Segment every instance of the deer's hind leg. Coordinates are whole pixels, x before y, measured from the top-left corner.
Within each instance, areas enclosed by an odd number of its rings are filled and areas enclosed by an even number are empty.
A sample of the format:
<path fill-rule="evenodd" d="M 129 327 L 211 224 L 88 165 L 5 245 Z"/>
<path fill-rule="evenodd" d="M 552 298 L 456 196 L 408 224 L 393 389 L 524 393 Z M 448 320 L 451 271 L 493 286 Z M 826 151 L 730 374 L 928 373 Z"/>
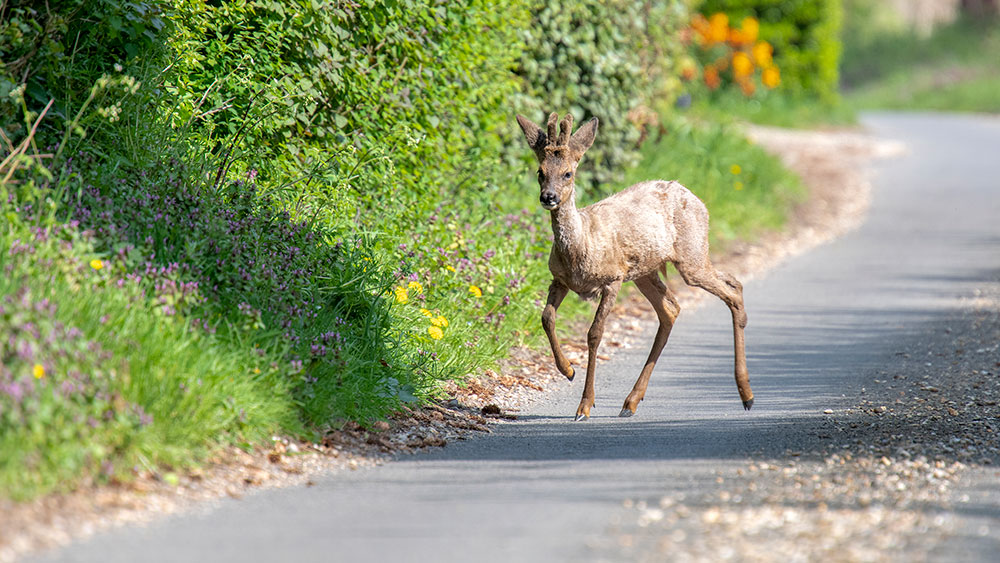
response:
<path fill-rule="evenodd" d="M 632 416 L 636 411 L 639 403 L 644 397 L 654 367 L 668 339 L 674 323 L 680 312 L 680 307 L 672 293 L 660 278 L 655 270 L 652 274 L 635 280 L 636 286 L 653 307 L 659 320 L 659 325 L 650 351 L 646 362 L 632 390 L 625 401 L 620 416 L 625 417 Z"/>
<path fill-rule="evenodd" d="M 715 270 L 707 256 L 696 262 L 679 262 L 675 264 L 682 277 L 688 285 L 700 287 L 722 299 L 731 310 L 733 321 L 734 335 L 735 377 L 739 393 L 745 409 L 749 410 L 753 404 L 753 394 L 750 387 L 745 355 L 744 329 L 747 323 L 747 317 L 744 305 L 742 284 L 733 275 Z"/>

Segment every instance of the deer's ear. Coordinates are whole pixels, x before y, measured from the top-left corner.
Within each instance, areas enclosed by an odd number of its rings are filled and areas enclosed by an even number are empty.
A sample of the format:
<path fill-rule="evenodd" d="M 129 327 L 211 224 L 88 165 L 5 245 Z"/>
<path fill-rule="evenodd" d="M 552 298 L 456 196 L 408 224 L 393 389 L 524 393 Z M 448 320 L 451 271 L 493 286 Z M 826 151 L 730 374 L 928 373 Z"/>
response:
<path fill-rule="evenodd" d="M 541 128 L 536 124 L 523 116 L 518 114 L 516 118 L 525 136 L 527 143 L 536 153 L 546 145 L 547 137 Z"/>
<path fill-rule="evenodd" d="M 569 143 L 570 148 L 579 156 L 582 156 L 584 152 L 590 148 L 595 140 L 599 122 L 597 117 L 594 117 L 576 131 L 572 136 Z"/>

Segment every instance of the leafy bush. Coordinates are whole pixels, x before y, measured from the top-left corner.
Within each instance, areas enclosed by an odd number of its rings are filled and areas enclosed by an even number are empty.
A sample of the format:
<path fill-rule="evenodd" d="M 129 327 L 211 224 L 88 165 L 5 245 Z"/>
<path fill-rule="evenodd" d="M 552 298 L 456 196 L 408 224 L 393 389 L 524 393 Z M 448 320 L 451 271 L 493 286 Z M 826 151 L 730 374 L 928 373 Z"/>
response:
<path fill-rule="evenodd" d="M 643 107 L 668 105 L 679 90 L 675 69 L 681 48 L 678 31 L 687 21 L 686 4 L 678 0 L 640 2 L 628 0 L 569 0 L 562 2 L 535 2 L 532 7 L 532 21 L 519 32 L 525 47 L 516 72 L 524 82 L 524 93 L 515 98 L 514 106 L 520 112 L 541 123 L 549 111 L 571 112 L 578 123 L 595 115 L 601 120 L 600 133 L 581 166 L 581 182 L 597 186 L 621 179 L 623 171 L 637 162 L 642 129 L 657 114 Z M 523 154 L 519 132 L 513 128 L 509 137 L 516 138 L 516 154 Z"/>
<path fill-rule="evenodd" d="M 11 0 L 0 5 L 0 129 L 10 140 L 23 135 L 27 132 L 22 108 L 11 96 L 12 91 L 19 88 L 29 116 L 39 113 L 51 99 L 56 101 L 50 113 L 59 119 L 54 129 L 61 129 L 61 120 L 71 120 L 82 102 L 80 95 L 89 91 L 97 78 L 142 53 L 158 52 L 162 47 L 164 23 L 160 16 L 164 2 L 160 0 L 139 1 L 127 0 L 50 0 L 46 2 Z"/>
<path fill-rule="evenodd" d="M 273 189 L 301 171 L 319 174 L 317 183 L 296 188 L 310 191 L 303 204 L 314 210 L 336 204 L 332 219 L 343 222 L 359 221 L 368 228 L 381 229 L 397 214 L 426 209 L 425 200 L 457 179 L 492 178 L 488 153 L 495 152 L 498 140 L 490 132 L 509 117 L 503 103 L 518 85 L 509 71 L 519 47 L 514 34 L 527 16 L 520 0 L 507 1 L 501 10 L 490 0 L 446 4 L 435 0 L 377 1 L 328 5 L 301 0 L 291 2 L 257 1 L 216 6 L 199 0 L 181 2 L 168 14 L 176 29 L 170 43 L 179 60 L 169 86 L 178 101 L 180 123 L 190 122 L 214 151 L 235 140 L 238 149 L 254 155 L 263 187 Z"/>
<path fill-rule="evenodd" d="M 840 47 L 839 36 L 842 15 L 841 0 L 705 0 L 699 7 L 700 12 L 708 16 L 717 13 L 725 13 L 731 21 L 738 22 L 752 16 L 759 21 L 759 36 L 773 46 L 774 63 L 781 69 L 781 89 L 797 96 L 816 96 L 825 102 L 831 103 L 837 100 Z"/>

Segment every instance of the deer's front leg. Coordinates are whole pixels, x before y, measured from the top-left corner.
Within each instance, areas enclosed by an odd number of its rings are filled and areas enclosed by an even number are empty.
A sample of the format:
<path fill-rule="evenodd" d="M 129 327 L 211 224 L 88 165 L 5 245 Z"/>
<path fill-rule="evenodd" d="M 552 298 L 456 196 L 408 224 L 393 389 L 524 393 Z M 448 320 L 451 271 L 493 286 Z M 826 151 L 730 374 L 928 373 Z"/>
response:
<path fill-rule="evenodd" d="M 588 364 L 587 364 L 585 385 L 582 399 L 576 413 L 576 422 L 588 418 L 595 399 L 595 374 L 598 348 L 602 340 L 606 318 L 612 309 L 621 286 L 621 280 L 617 280 L 601 289 L 600 301 L 594 320 L 588 332 Z"/>
<path fill-rule="evenodd" d="M 574 377 L 575 371 L 563 352 L 555 332 L 555 323 L 556 313 L 558 308 L 568 292 L 568 287 L 554 279 L 550 285 L 547 301 L 542 316 L 542 325 L 550 344 L 558 370 L 571 381 Z"/>

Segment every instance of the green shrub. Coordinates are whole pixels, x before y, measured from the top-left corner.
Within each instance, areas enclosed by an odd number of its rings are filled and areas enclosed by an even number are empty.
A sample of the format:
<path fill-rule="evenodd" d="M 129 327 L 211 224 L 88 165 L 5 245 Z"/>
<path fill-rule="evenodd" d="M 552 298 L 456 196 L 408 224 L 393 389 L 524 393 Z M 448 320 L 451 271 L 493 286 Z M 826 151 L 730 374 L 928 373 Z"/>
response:
<path fill-rule="evenodd" d="M 22 96 L 29 114 L 40 112 L 50 100 L 56 100 L 49 114 L 58 119 L 53 122 L 55 129 L 62 130 L 62 120 L 71 120 L 96 80 L 104 73 L 110 73 L 116 65 L 122 65 L 142 53 L 158 52 L 162 49 L 164 22 L 161 17 L 164 0 L 135 1 L 131 0 L 50 0 L 46 2 L 11 0 L 0 5 L 0 130 L 10 139 L 21 137 L 26 131 L 22 108 L 10 95 L 15 88 L 23 88 Z M 44 138 L 45 129 L 40 134 Z"/>
<path fill-rule="evenodd" d="M 643 107 L 669 105 L 680 87 L 674 69 L 681 47 L 678 31 L 687 21 L 686 3 L 678 0 L 651 1 L 613 0 L 566 0 L 561 2 L 535 2 L 532 7 L 532 22 L 519 32 L 525 47 L 516 72 L 524 82 L 524 92 L 514 99 L 514 108 L 536 121 L 543 122 L 549 111 L 571 112 L 579 123 L 596 115 L 601 121 L 600 133 L 581 166 L 581 182 L 597 186 L 620 180 L 624 171 L 638 162 L 638 149 L 643 127 L 653 113 Z M 515 154 L 523 154 L 520 132 L 511 128 Z"/>
<path fill-rule="evenodd" d="M 747 17 L 754 17 L 760 22 L 760 37 L 772 44 L 774 62 L 781 70 L 781 90 L 797 96 L 814 96 L 830 104 L 837 100 L 839 83 L 838 68 L 841 49 L 839 38 L 842 14 L 841 0 L 704 0 L 698 10 L 707 16 L 719 12 L 727 14 L 731 21 L 738 22 Z"/>
<path fill-rule="evenodd" d="M 179 60 L 169 86 L 179 106 L 178 120 L 192 123 L 207 145 L 218 152 L 235 140 L 237 150 L 251 153 L 261 169 L 261 185 L 272 189 L 302 171 L 321 174 L 313 185 L 294 187 L 340 206 L 331 219 L 360 222 L 367 227 L 380 228 L 395 215 L 424 207 L 423 200 L 459 179 L 492 175 L 487 155 L 497 149 L 496 136 L 489 134 L 509 116 L 503 102 L 518 86 L 509 69 L 519 48 L 514 33 L 527 16 L 519 0 L 507 1 L 501 10 L 490 0 L 446 4 L 435 0 L 379 1 L 328 4 L 299 0 L 290 2 L 254 1 L 218 5 L 192 0 L 178 3 L 168 16 L 177 29 L 170 42 Z M 316 197 L 305 197 L 303 204 L 316 209 Z M 298 200 L 298 191 L 286 199 Z"/>

